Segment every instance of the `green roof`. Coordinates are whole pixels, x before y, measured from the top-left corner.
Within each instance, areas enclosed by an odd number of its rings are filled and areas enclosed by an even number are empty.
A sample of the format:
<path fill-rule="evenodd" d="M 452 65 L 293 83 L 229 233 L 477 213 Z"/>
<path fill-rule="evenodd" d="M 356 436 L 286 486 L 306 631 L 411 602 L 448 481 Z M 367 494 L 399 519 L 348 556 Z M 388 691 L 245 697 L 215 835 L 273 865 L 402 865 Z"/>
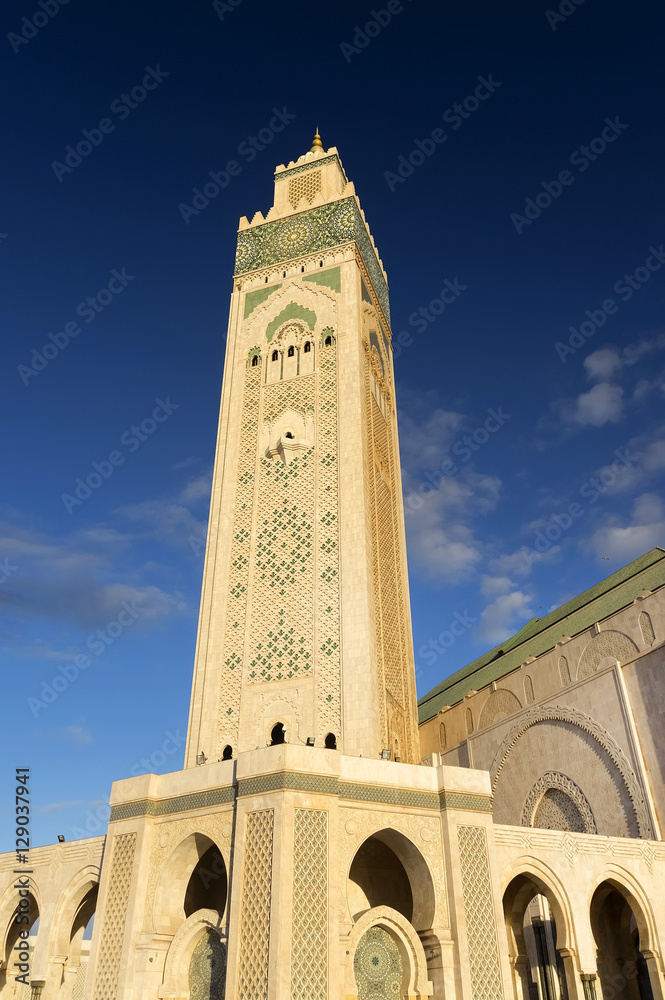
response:
<path fill-rule="evenodd" d="M 452 705 L 460 701 L 472 690 L 479 690 L 517 668 L 530 656 L 537 657 L 554 647 L 564 634 L 573 637 L 632 603 L 637 595 L 644 590 L 654 591 L 665 583 L 665 549 L 656 547 L 542 619 L 534 618 L 512 637 L 446 679 L 419 700 L 419 722 L 423 723 L 435 716 L 444 705 Z"/>

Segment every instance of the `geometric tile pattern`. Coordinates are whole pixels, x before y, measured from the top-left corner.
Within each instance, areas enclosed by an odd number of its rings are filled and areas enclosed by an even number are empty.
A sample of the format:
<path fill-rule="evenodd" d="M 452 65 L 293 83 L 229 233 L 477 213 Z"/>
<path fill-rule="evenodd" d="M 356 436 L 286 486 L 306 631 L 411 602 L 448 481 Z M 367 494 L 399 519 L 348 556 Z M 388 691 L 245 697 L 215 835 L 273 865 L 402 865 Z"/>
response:
<path fill-rule="evenodd" d="M 189 994 L 190 1000 L 224 1000 L 225 994 L 226 968 L 226 948 L 217 934 L 209 930 L 202 935 L 194 949 L 190 962 L 189 973 Z"/>
<path fill-rule="evenodd" d="M 597 829 L 591 808 L 584 794 L 577 784 L 566 775 L 559 772 L 547 771 L 541 776 L 528 793 L 522 811 L 521 822 L 523 826 L 591 834 L 597 834 Z"/>
<path fill-rule="evenodd" d="M 376 926 L 368 929 L 362 937 L 357 946 L 354 958 L 354 970 L 358 993 L 358 1000 L 400 1000 L 402 993 L 403 968 L 399 950 L 391 935 L 381 927 Z"/>
<path fill-rule="evenodd" d="M 294 820 L 294 849 L 291 971 L 291 1000 L 327 1000 L 328 960 L 328 814 L 324 811 L 296 809 Z"/>
<path fill-rule="evenodd" d="M 271 809 L 248 814 L 246 824 L 240 940 L 240 953 L 238 975 L 238 1000 L 267 1000 L 273 844 L 274 811 Z"/>
<path fill-rule="evenodd" d="M 472 793 L 450 792 L 442 792 L 439 797 L 441 808 L 462 809 L 477 811 L 492 812 L 492 796 Z"/>
<path fill-rule="evenodd" d="M 518 698 L 510 691 L 506 689 L 496 689 L 489 697 L 482 709 L 478 725 L 478 728 L 481 729 L 492 724 L 495 720 L 503 718 L 521 710 L 522 706 Z"/>
<path fill-rule="evenodd" d="M 314 566 L 315 468 L 314 448 L 295 457 L 287 466 L 278 458 L 260 460 L 256 518 L 257 530 L 256 551 L 252 560 L 250 628 L 248 651 L 247 681 L 280 680 L 309 672 L 313 666 L 314 643 L 312 613 L 312 596 L 314 589 Z M 263 388 L 263 420 L 273 420 L 289 409 L 305 415 L 315 408 L 316 375 L 303 376 Z"/>
<path fill-rule="evenodd" d="M 86 960 L 80 963 L 74 982 L 71 1000 L 83 1000 L 87 972 L 88 970 L 89 962 Z"/>
<path fill-rule="evenodd" d="M 255 463 L 261 367 L 251 367 L 246 370 L 241 422 L 241 433 L 237 471 L 235 509 L 231 555 L 231 570 L 224 633 L 218 714 L 219 736 L 216 757 L 221 757 L 223 745 L 230 744 L 237 749 L 242 666 L 244 655 L 244 643 L 246 631 L 247 595 L 249 568 L 249 551 L 255 482 Z"/>
<path fill-rule="evenodd" d="M 374 605 L 383 746 L 390 748 L 394 756 L 407 761 L 419 759 L 416 743 L 418 738 L 409 707 L 411 700 L 411 676 L 409 646 L 406 631 L 408 616 L 401 578 L 402 569 L 398 506 L 397 500 L 400 488 L 395 476 L 396 460 L 391 419 L 385 417 L 376 400 L 373 390 L 372 355 L 366 345 L 365 384 L 365 408 L 367 427 L 369 495 L 371 522 Z"/>
<path fill-rule="evenodd" d="M 446 791 L 439 793 L 368 785 L 341 781 L 336 778 L 301 772 L 282 771 L 238 781 L 237 785 L 158 801 L 141 800 L 113 807 L 111 821 L 141 816 L 170 814 L 230 802 L 237 797 L 260 794 L 279 789 L 291 789 L 338 796 L 346 800 L 381 803 L 411 808 L 469 810 L 479 812 L 492 812 L 492 796 L 483 794 Z"/>
<path fill-rule="evenodd" d="M 264 223 L 238 233 L 235 274 L 239 275 L 287 261 L 299 256 L 313 253 L 352 241 L 356 242 L 386 320 L 390 322 L 387 285 L 364 221 L 353 198 L 349 197 L 307 210 L 287 218 Z"/>
<path fill-rule="evenodd" d="M 564 792 L 559 789 L 548 789 L 542 797 L 533 819 L 533 825 L 540 828 L 551 829 L 572 832 L 585 833 L 584 822 L 579 810 L 572 799 Z"/>
<path fill-rule="evenodd" d="M 638 619 L 640 628 L 645 645 L 652 646 L 655 640 L 655 635 L 650 615 L 646 612 L 641 612 Z"/>
<path fill-rule="evenodd" d="M 137 834 L 130 833 L 116 836 L 113 841 L 113 850 L 103 923 L 103 933 L 101 937 L 97 962 L 94 995 L 94 1000 L 116 1000 L 118 980 L 127 912 Z"/>
<path fill-rule="evenodd" d="M 317 159 L 315 163 L 310 163 L 295 167 L 275 174 L 275 180 L 281 180 L 301 173 L 310 170 L 315 166 L 319 168 L 323 165 L 336 160 L 341 171 L 343 172 L 341 164 L 336 154 L 332 154 L 323 158 Z"/>
<path fill-rule="evenodd" d="M 308 203 L 311 204 L 316 194 L 321 191 L 321 170 L 313 170 L 309 172 L 293 178 L 289 180 L 288 189 L 288 199 L 293 208 L 296 208 L 301 199 L 305 197 Z"/>
<path fill-rule="evenodd" d="M 469 967 L 473 1000 L 502 1000 L 503 995 L 491 880 L 490 874 L 486 833 L 484 827 L 468 826 L 458 826 L 458 839 L 469 957 Z"/>
<path fill-rule="evenodd" d="M 591 639 L 585 648 L 580 658 L 577 674 L 578 679 L 592 675 L 597 669 L 599 663 L 605 657 L 610 656 L 621 662 L 631 659 L 638 652 L 638 648 L 630 638 L 617 630 L 606 630 L 599 633 Z"/>
<path fill-rule="evenodd" d="M 110 822 L 148 815 L 153 816 L 169 814 L 231 802 L 235 800 L 235 790 L 233 786 L 228 786 L 207 791 L 177 796 L 159 800 L 143 800 L 112 806 Z"/>
<path fill-rule="evenodd" d="M 340 600 L 339 587 L 339 490 L 337 378 L 337 362 L 335 343 L 330 347 L 321 346 L 319 354 L 317 478 L 317 525 L 316 638 L 317 658 L 322 667 L 317 669 L 317 707 L 318 733 L 323 736 L 331 731 L 338 739 L 341 732 Z"/>

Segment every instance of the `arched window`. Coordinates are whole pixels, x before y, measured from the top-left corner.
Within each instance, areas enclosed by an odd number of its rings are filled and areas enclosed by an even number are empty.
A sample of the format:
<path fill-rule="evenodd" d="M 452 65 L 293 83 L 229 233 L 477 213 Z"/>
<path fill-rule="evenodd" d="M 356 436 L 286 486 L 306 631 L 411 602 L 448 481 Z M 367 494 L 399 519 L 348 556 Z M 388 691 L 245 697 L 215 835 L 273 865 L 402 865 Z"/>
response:
<path fill-rule="evenodd" d="M 293 346 L 289 346 L 287 353 L 287 357 L 294 357 L 295 353 L 295 350 Z"/>
<path fill-rule="evenodd" d="M 257 367 L 259 362 L 259 359 L 257 355 L 253 355 L 251 365 L 253 367 Z"/>
<path fill-rule="evenodd" d="M 271 729 L 271 741 L 270 745 L 275 745 L 284 744 L 286 741 L 286 731 L 285 727 L 282 723 L 278 723 Z"/>
<path fill-rule="evenodd" d="M 274 349 L 271 356 L 271 360 L 274 362 L 278 360 L 279 356 L 278 351 Z"/>
<path fill-rule="evenodd" d="M 217 846 L 213 843 L 202 855 L 193 870 L 186 887 L 184 902 L 185 917 L 189 917 L 199 909 L 212 909 L 217 911 L 221 917 L 225 910 L 227 897 L 227 875 L 225 862 Z"/>
<path fill-rule="evenodd" d="M 224 761 L 232 759 L 233 753 L 232 746 L 228 745 L 224 747 L 222 754 L 222 760 Z"/>
<path fill-rule="evenodd" d="M 336 750 L 337 748 L 336 736 L 332 733 L 328 733 L 325 738 L 324 742 L 325 748 L 329 749 Z"/>
<path fill-rule="evenodd" d="M 311 350 L 311 344 L 309 341 L 305 343 L 304 348 L 304 353 L 309 353 Z"/>
<path fill-rule="evenodd" d="M 324 345 L 327 347 L 332 345 L 332 338 L 328 335 L 325 339 Z"/>

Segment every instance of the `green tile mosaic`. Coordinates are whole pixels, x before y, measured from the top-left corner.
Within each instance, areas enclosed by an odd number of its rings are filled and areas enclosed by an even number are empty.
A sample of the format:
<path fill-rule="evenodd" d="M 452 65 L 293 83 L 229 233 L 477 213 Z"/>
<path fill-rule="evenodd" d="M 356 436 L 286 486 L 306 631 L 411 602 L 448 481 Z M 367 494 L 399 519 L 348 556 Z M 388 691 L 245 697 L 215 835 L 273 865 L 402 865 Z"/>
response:
<path fill-rule="evenodd" d="M 271 341 L 276 331 L 281 325 L 290 320 L 303 320 L 312 331 L 316 323 L 316 313 L 312 310 L 306 308 L 292 301 L 271 321 L 266 330 L 266 337 L 269 343 Z"/>
<path fill-rule="evenodd" d="M 281 789 L 290 789 L 338 796 L 343 799 L 420 808 L 437 809 L 446 808 L 488 812 L 492 809 L 491 796 L 471 793 L 447 792 L 440 793 L 367 785 L 354 782 L 345 782 L 335 777 L 300 772 L 277 771 L 238 781 L 237 785 L 160 800 L 142 800 L 114 806 L 112 810 L 111 821 L 115 821 L 144 816 L 158 816 L 232 802 L 237 797 L 260 794 Z"/>
<path fill-rule="evenodd" d="M 282 287 L 282 282 L 253 291 L 247 292 L 245 296 L 244 311 L 244 318 L 246 319 L 254 309 L 265 301 L 275 292 Z"/>
<path fill-rule="evenodd" d="M 318 158 L 305 164 L 275 173 L 275 180 L 282 180 L 296 175 L 314 168 L 318 168 L 325 164 L 336 161 L 346 181 L 346 176 L 338 156 L 333 154 L 322 158 Z"/>
<path fill-rule="evenodd" d="M 313 208 L 284 219 L 264 223 L 238 233 L 235 274 L 239 275 L 287 261 L 300 256 L 331 248 L 352 241 L 356 242 L 386 320 L 390 321 L 387 284 L 363 220 L 354 198 L 350 197 L 335 202 Z"/>
<path fill-rule="evenodd" d="M 227 787 L 158 800 L 141 800 L 114 806 L 111 811 L 110 822 L 142 816 L 158 816 L 217 805 L 235 801 L 235 789 L 233 785 Z"/>
<path fill-rule="evenodd" d="M 341 269 L 337 267 L 318 272 L 312 275 L 303 276 L 303 281 L 311 282 L 323 286 L 328 287 L 339 294 L 341 290 Z"/>

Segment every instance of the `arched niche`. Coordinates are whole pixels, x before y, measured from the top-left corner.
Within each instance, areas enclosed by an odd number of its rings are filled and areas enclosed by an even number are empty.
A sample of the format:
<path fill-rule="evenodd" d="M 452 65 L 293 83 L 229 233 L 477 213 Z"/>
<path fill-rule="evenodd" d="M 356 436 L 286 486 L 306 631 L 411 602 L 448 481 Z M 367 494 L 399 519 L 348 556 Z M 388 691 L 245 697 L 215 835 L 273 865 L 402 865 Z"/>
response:
<path fill-rule="evenodd" d="M 162 987 L 159 995 L 163 998 L 190 998 L 190 973 L 195 952 L 205 934 L 215 934 L 226 953 L 227 939 L 222 927 L 222 919 L 216 911 L 203 909 L 194 913 L 182 923 L 173 938 L 166 957 Z M 224 991 L 214 1000 L 224 1000 Z"/>
<path fill-rule="evenodd" d="M 156 933 L 174 936 L 187 918 L 186 905 L 190 907 L 196 904 L 196 882 L 206 883 L 203 887 L 207 893 L 212 885 L 223 893 L 222 912 L 218 914 L 221 921 L 226 903 L 227 874 L 222 852 L 212 839 L 196 831 L 179 843 L 162 867 L 155 892 L 153 907 L 153 925 Z M 215 848 L 222 860 L 223 867 L 217 862 L 217 871 L 206 862 L 199 864 L 206 855 L 209 861 L 212 855 L 211 848 Z M 196 879 L 192 885 L 192 875 Z"/>
<path fill-rule="evenodd" d="M 537 862 L 514 876 L 507 886 L 503 896 L 503 906 L 515 1000 L 538 996 L 539 1000 L 564 1000 L 575 995 L 574 984 L 577 976 L 575 951 L 572 945 L 572 918 L 570 904 L 555 874 Z"/>
<path fill-rule="evenodd" d="M 355 852 L 347 877 L 347 898 L 350 913 L 356 922 L 364 913 L 379 906 L 386 906 L 399 913 L 418 931 L 426 931 L 432 927 L 436 903 L 435 889 L 428 865 L 418 848 L 403 834 L 391 828 L 384 828 L 367 837 Z"/>
<path fill-rule="evenodd" d="M 347 999 L 356 997 L 363 1000 L 372 994 L 365 991 L 356 974 L 358 967 L 358 949 L 362 948 L 367 934 L 376 928 L 388 935 L 399 954 L 402 978 L 399 997 L 419 998 L 433 995 L 433 985 L 428 979 L 426 958 L 422 944 L 414 928 L 401 913 L 387 906 L 380 906 L 371 909 L 358 919 L 351 931 L 344 949 L 346 958 L 344 974 L 345 982 L 344 994 Z"/>

